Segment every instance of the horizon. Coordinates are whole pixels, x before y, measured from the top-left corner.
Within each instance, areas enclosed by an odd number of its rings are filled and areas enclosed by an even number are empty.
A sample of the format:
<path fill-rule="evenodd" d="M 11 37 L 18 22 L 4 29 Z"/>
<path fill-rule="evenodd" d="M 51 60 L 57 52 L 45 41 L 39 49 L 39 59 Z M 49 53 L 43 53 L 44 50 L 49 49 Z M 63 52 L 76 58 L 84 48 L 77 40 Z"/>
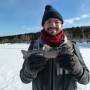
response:
<path fill-rule="evenodd" d="M 0 37 L 4 37 L 13 36 L 20 35 L 27 34 L 31 33 L 29 34 L 34 33 L 39 33 L 41 31 L 36 31 L 38 32 L 31 32 L 21 33 L 8 35 L 0 36 Z M 79 28 L 84 27 L 90 27 L 90 25 L 85 25 L 87 26 L 81 26 L 69 27 L 63 29 L 63 30 L 66 29 L 74 28 L 81 27 Z"/>

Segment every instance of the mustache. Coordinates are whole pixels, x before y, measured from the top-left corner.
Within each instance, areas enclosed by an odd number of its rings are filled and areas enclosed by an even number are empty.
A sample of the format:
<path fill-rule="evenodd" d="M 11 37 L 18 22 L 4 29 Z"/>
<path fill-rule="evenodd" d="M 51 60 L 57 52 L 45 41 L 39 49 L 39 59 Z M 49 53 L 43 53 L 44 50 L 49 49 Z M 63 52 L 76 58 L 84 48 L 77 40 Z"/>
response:
<path fill-rule="evenodd" d="M 53 29 L 59 29 L 56 27 L 49 27 L 48 30 Z"/>

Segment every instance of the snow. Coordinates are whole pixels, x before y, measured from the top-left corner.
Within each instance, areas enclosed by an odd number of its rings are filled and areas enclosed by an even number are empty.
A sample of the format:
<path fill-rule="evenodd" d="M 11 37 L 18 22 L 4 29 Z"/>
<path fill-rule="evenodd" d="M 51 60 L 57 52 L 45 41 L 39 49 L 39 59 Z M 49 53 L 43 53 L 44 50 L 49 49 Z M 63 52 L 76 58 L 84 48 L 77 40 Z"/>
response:
<path fill-rule="evenodd" d="M 22 48 L 23 50 L 27 50 L 29 46 L 29 44 L 23 44 L 25 43 L 20 44 L 16 43 L 18 44 L 9 44 L 5 43 L 7 44 L 0 44 L 0 90 L 32 90 L 32 86 L 31 84 L 33 83 L 26 84 L 22 83 L 20 79 L 19 74 L 21 68 L 24 60 L 23 61 L 23 57 L 21 52 Z M 90 52 L 90 43 L 85 43 L 86 42 L 82 43 L 77 43 L 78 46 L 80 50 L 86 64 L 90 71 L 90 60 L 89 62 L 90 56 L 89 58 Z M 88 85 L 84 85 L 78 84 L 78 90 L 90 90 L 90 82 Z"/>

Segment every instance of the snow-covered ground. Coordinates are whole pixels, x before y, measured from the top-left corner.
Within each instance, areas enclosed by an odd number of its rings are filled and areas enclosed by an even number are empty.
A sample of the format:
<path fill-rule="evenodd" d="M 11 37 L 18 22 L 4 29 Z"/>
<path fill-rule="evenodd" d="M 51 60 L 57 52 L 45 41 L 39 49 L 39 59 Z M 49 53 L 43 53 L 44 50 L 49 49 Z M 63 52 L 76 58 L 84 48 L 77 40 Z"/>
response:
<path fill-rule="evenodd" d="M 22 57 L 23 57 L 21 53 L 21 49 L 27 50 L 29 46 L 29 44 L 0 44 L 0 90 L 31 90 L 31 83 L 29 84 L 23 84 L 20 79 L 19 76 L 19 72 L 22 66 L 23 62 L 24 61 Z M 88 43 L 78 43 L 78 45 L 83 57 L 86 64 L 90 71 L 90 60 L 89 62 L 90 58 L 90 43 L 86 44 Z M 78 84 L 78 90 L 90 90 L 90 83 L 87 85 L 82 85 Z"/>

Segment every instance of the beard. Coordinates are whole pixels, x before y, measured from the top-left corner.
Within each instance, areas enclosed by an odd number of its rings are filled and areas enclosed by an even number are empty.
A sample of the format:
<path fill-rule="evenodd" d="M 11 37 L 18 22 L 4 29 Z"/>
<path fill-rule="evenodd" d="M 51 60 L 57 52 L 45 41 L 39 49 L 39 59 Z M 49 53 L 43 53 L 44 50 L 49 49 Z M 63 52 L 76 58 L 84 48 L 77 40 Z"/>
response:
<path fill-rule="evenodd" d="M 61 30 L 58 29 L 60 28 L 54 27 L 51 27 L 47 28 L 47 33 L 52 36 L 54 36 L 58 34 Z"/>
<path fill-rule="evenodd" d="M 57 34 L 56 30 L 51 30 L 53 31 L 49 31 L 48 34 L 53 36 L 57 35 Z"/>

